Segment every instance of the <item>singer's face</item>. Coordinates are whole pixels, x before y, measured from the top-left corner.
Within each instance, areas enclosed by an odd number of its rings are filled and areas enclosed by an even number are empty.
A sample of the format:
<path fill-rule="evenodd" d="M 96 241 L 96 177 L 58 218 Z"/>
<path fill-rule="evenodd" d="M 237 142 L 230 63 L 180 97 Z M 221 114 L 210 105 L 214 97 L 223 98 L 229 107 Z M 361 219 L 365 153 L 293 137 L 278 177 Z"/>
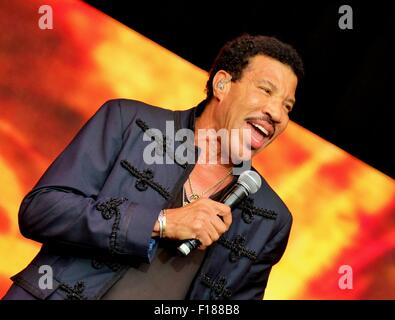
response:
<path fill-rule="evenodd" d="M 249 65 L 243 70 L 242 77 L 238 80 L 227 83 L 227 88 L 219 99 L 216 117 L 220 127 L 237 134 L 228 135 L 227 148 L 231 153 L 233 159 L 244 160 L 255 155 L 261 151 L 286 129 L 289 119 L 289 113 L 292 109 L 295 102 L 295 93 L 297 85 L 297 77 L 289 66 L 267 56 L 259 55 L 250 59 Z"/>

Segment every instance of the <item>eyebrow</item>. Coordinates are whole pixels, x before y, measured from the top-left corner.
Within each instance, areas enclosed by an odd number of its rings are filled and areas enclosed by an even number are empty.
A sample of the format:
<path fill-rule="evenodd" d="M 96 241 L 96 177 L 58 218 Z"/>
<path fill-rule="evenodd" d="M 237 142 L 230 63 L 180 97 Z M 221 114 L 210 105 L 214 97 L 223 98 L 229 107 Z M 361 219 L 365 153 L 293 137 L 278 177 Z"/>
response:
<path fill-rule="evenodd" d="M 269 86 L 270 86 L 273 91 L 278 91 L 278 89 L 271 81 L 264 79 L 263 79 L 258 82 L 260 83 L 264 83 Z M 292 103 L 292 105 L 294 105 L 296 101 L 294 100 L 296 99 L 291 98 L 287 98 L 285 101 Z"/>

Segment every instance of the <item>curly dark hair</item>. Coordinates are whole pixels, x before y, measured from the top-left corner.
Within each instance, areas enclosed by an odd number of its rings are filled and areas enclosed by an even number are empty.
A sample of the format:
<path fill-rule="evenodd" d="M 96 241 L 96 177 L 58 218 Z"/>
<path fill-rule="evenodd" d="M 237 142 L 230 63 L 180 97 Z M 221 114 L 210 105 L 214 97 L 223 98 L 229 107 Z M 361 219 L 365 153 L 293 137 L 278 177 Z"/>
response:
<path fill-rule="evenodd" d="M 249 59 L 257 55 L 264 55 L 273 58 L 290 67 L 293 71 L 299 80 L 303 78 L 304 70 L 302 59 L 294 48 L 290 45 L 282 42 L 276 38 L 259 35 L 254 36 L 249 34 L 244 34 L 228 42 L 223 46 L 210 69 L 209 78 L 206 85 L 207 101 L 211 99 L 213 96 L 212 82 L 215 75 L 219 70 L 224 70 L 230 73 L 233 81 L 239 80 L 242 76 L 243 71 L 249 63 Z"/>

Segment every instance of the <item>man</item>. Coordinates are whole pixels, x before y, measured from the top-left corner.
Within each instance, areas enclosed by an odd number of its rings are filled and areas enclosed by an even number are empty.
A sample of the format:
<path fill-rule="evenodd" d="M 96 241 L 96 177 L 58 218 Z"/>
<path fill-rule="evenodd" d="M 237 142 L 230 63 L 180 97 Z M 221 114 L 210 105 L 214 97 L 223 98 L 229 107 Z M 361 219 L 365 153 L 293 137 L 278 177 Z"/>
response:
<path fill-rule="evenodd" d="M 264 180 L 259 191 L 246 199 L 231 212 L 229 207 L 217 201 L 236 183 L 237 175 L 232 175 L 234 165 L 256 155 L 285 130 L 294 104 L 297 83 L 304 73 L 301 59 L 292 47 L 270 37 L 244 35 L 227 43 L 221 50 L 212 67 L 207 85 L 207 99 L 194 108 L 181 112 L 152 107 L 140 102 L 122 99 L 107 101 L 88 122 L 69 145 L 48 169 L 38 183 L 22 202 L 19 214 L 20 229 L 24 236 L 43 243 L 41 251 L 27 268 L 12 278 L 14 282 L 4 299 L 262 299 L 272 266 L 279 261 L 286 247 L 292 222 L 291 214 L 285 205 Z M 184 143 L 166 135 L 166 121 L 173 123 L 175 132 L 186 128 L 195 133 L 191 146 L 195 154 L 193 161 L 182 163 L 174 150 Z M 208 146 L 210 135 L 200 140 L 197 133 L 205 130 L 226 131 L 225 138 L 217 140 L 216 161 L 200 161 L 213 149 Z M 184 239 L 198 239 L 202 245 L 185 257 L 178 255 L 176 248 Z M 174 162 L 147 163 L 147 148 L 152 142 L 157 144 L 156 154 Z M 51 271 L 52 277 L 44 280 L 43 266 Z M 175 148 L 167 148 L 172 142 Z"/>

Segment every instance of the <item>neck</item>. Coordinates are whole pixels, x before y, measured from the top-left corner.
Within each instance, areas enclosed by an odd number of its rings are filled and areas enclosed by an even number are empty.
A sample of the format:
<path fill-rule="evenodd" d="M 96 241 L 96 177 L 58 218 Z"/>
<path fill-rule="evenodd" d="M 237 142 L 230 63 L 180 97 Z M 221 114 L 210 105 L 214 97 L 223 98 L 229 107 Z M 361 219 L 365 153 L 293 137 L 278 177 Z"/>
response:
<path fill-rule="evenodd" d="M 212 129 L 217 130 L 217 125 L 218 125 L 215 121 L 216 118 L 215 111 L 218 106 L 218 102 L 214 101 L 214 99 L 211 99 L 206 105 L 201 115 L 197 118 L 196 117 L 195 128 L 195 140 L 196 138 L 197 130 L 200 129 Z"/>
<path fill-rule="evenodd" d="M 218 118 L 215 111 L 218 109 L 218 102 L 212 99 L 207 104 L 201 115 L 196 119 L 195 126 L 195 145 L 199 147 L 201 151 L 198 162 L 198 164 L 202 165 L 210 170 L 216 168 L 220 169 L 221 168 L 228 170 L 232 165 L 228 156 L 224 157 L 221 149 L 222 137 L 219 136 L 220 124 L 215 120 Z M 229 137 L 223 137 L 227 139 Z"/>
<path fill-rule="evenodd" d="M 206 198 L 224 188 L 231 182 L 233 178 L 231 174 L 231 169 L 227 169 L 225 170 L 221 167 L 210 165 L 201 165 L 197 164 L 194 168 L 184 186 L 189 199 L 195 200 L 198 198 L 202 197 Z"/>

